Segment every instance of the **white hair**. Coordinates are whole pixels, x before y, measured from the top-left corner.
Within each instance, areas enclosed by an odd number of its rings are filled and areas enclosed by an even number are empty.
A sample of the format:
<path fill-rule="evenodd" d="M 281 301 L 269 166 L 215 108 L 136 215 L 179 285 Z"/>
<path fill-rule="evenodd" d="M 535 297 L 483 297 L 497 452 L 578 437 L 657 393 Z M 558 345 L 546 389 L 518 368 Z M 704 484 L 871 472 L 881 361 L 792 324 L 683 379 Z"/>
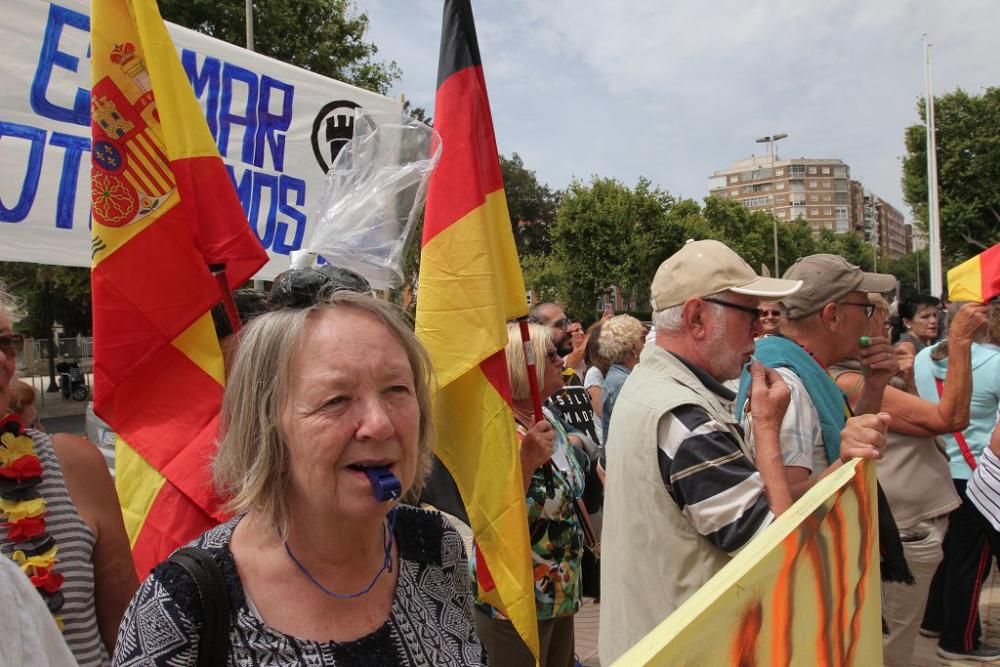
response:
<path fill-rule="evenodd" d="M 683 314 L 684 303 L 678 305 L 658 311 L 652 312 L 652 322 L 657 332 L 674 335 L 681 333 L 684 327 Z M 719 319 L 721 317 L 724 306 L 710 302 L 705 303 Z"/>

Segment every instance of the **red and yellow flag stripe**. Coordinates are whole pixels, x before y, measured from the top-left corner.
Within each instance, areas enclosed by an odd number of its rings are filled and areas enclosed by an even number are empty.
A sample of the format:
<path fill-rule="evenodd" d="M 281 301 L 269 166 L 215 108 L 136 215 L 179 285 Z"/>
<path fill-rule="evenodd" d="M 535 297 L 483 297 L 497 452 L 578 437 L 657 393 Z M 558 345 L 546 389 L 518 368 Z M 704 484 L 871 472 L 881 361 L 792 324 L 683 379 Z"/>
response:
<path fill-rule="evenodd" d="M 947 276 L 950 301 L 970 301 L 985 303 L 1000 295 L 1000 242 L 982 253 L 949 270 Z"/>

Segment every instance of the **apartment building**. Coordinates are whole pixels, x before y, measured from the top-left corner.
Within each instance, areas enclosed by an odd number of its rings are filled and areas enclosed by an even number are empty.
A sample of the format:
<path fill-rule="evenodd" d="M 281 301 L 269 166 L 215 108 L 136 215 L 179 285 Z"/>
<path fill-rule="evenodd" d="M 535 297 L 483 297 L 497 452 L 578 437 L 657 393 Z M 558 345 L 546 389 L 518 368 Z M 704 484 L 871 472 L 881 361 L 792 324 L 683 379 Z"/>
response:
<path fill-rule="evenodd" d="M 901 213 L 885 201 L 864 188 L 859 181 L 850 179 L 850 167 L 841 160 L 804 158 L 771 160 L 771 156 L 754 156 L 736 161 L 730 167 L 714 172 L 709 179 L 709 194 L 738 201 L 750 210 L 771 210 L 779 221 L 793 221 L 802 217 L 815 230 L 826 228 L 839 233 L 856 232 L 881 249 L 883 256 L 897 257 L 909 251 L 905 224 Z"/>
<path fill-rule="evenodd" d="M 714 172 L 709 180 L 709 194 L 736 200 L 751 210 L 772 210 L 779 221 L 794 221 L 801 216 L 816 230 L 826 228 L 839 232 L 847 232 L 858 226 L 851 216 L 850 174 L 848 165 L 838 159 L 774 159 L 773 168 L 769 156 L 753 156 L 747 159 L 736 161 L 728 168 Z"/>

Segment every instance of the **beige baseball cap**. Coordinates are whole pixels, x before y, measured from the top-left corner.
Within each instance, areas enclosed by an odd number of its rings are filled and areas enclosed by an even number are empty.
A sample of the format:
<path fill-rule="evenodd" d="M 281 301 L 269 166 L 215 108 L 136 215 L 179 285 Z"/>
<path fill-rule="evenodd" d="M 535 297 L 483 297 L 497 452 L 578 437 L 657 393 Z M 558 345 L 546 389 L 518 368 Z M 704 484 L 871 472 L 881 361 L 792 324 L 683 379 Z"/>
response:
<path fill-rule="evenodd" d="M 883 293 L 895 288 L 897 280 L 893 275 L 864 272 L 860 267 L 851 264 L 841 256 L 830 254 L 816 254 L 798 260 L 783 274 L 785 279 L 801 281 L 803 287 L 793 295 L 780 299 L 790 319 L 797 319 L 819 311 L 827 304 L 838 302 L 853 290 L 871 293 Z"/>
<path fill-rule="evenodd" d="M 682 304 L 689 299 L 703 297 L 727 290 L 735 293 L 756 296 L 766 300 L 776 301 L 796 292 L 802 286 L 802 281 L 763 277 L 758 276 L 750 266 L 725 244 L 715 240 L 691 240 L 659 266 L 651 285 L 651 306 L 654 311 L 659 311 Z"/>

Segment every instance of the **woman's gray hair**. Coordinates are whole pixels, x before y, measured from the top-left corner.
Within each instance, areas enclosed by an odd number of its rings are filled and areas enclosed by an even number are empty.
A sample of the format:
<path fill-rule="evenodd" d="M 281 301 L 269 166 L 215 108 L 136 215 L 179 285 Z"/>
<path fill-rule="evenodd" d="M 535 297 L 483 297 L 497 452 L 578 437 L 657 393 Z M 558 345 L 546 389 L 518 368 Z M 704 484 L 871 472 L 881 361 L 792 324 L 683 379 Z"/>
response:
<path fill-rule="evenodd" d="M 634 352 L 635 341 L 643 337 L 643 324 L 631 315 L 623 314 L 611 317 L 602 324 L 598 343 L 598 353 L 612 363 L 623 363 L 633 356 Z"/>
<path fill-rule="evenodd" d="M 399 343 L 406 353 L 414 379 L 415 392 L 420 414 L 416 478 L 407 493 L 408 500 L 418 497 L 431 467 L 433 431 L 430 398 L 432 372 L 429 357 L 397 307 L 367 295 L 349 291 L 338 291 L 303 309 L 284 308 L 258 316 L 238 334 L 238 347 L 223 399 L 221 419 L 221 437 L 212 467 L 214 483 L 219 492 L 228 499 L 224 508 L 234 513 L 255 510 L 282 535 L 287 534 L 290 519 L 286 496 L 289 474 L 289 453 L 280 425 L 288 395 L 293 359 L 302 346 L 308 321 L 325 312 L 349 310 L 360 311 L 374 316 Z"/>
<path fill-rule="evenodd" d="M 512 397 L 515 400 L 527 400 L 531 395 L 526 362 L 519 324 L 515 321 L 507 324 L 508 341 L 505 350 Z M 528 323 L 530 343 L 535 359 L 536 376 L 539 388 L 544 387 L 544 377 L 547 366 L 547 349 L 552 339 L 552 333 L 549 327 L 533 323 Z"/>
<path fill-rule="evenodd" d="M 0 281 L 0 316 L 7 320 L 12 325 L 16 323 L 23 317 L 22 302 L 20 298 L 7 291 L 6 285 Z"/>

